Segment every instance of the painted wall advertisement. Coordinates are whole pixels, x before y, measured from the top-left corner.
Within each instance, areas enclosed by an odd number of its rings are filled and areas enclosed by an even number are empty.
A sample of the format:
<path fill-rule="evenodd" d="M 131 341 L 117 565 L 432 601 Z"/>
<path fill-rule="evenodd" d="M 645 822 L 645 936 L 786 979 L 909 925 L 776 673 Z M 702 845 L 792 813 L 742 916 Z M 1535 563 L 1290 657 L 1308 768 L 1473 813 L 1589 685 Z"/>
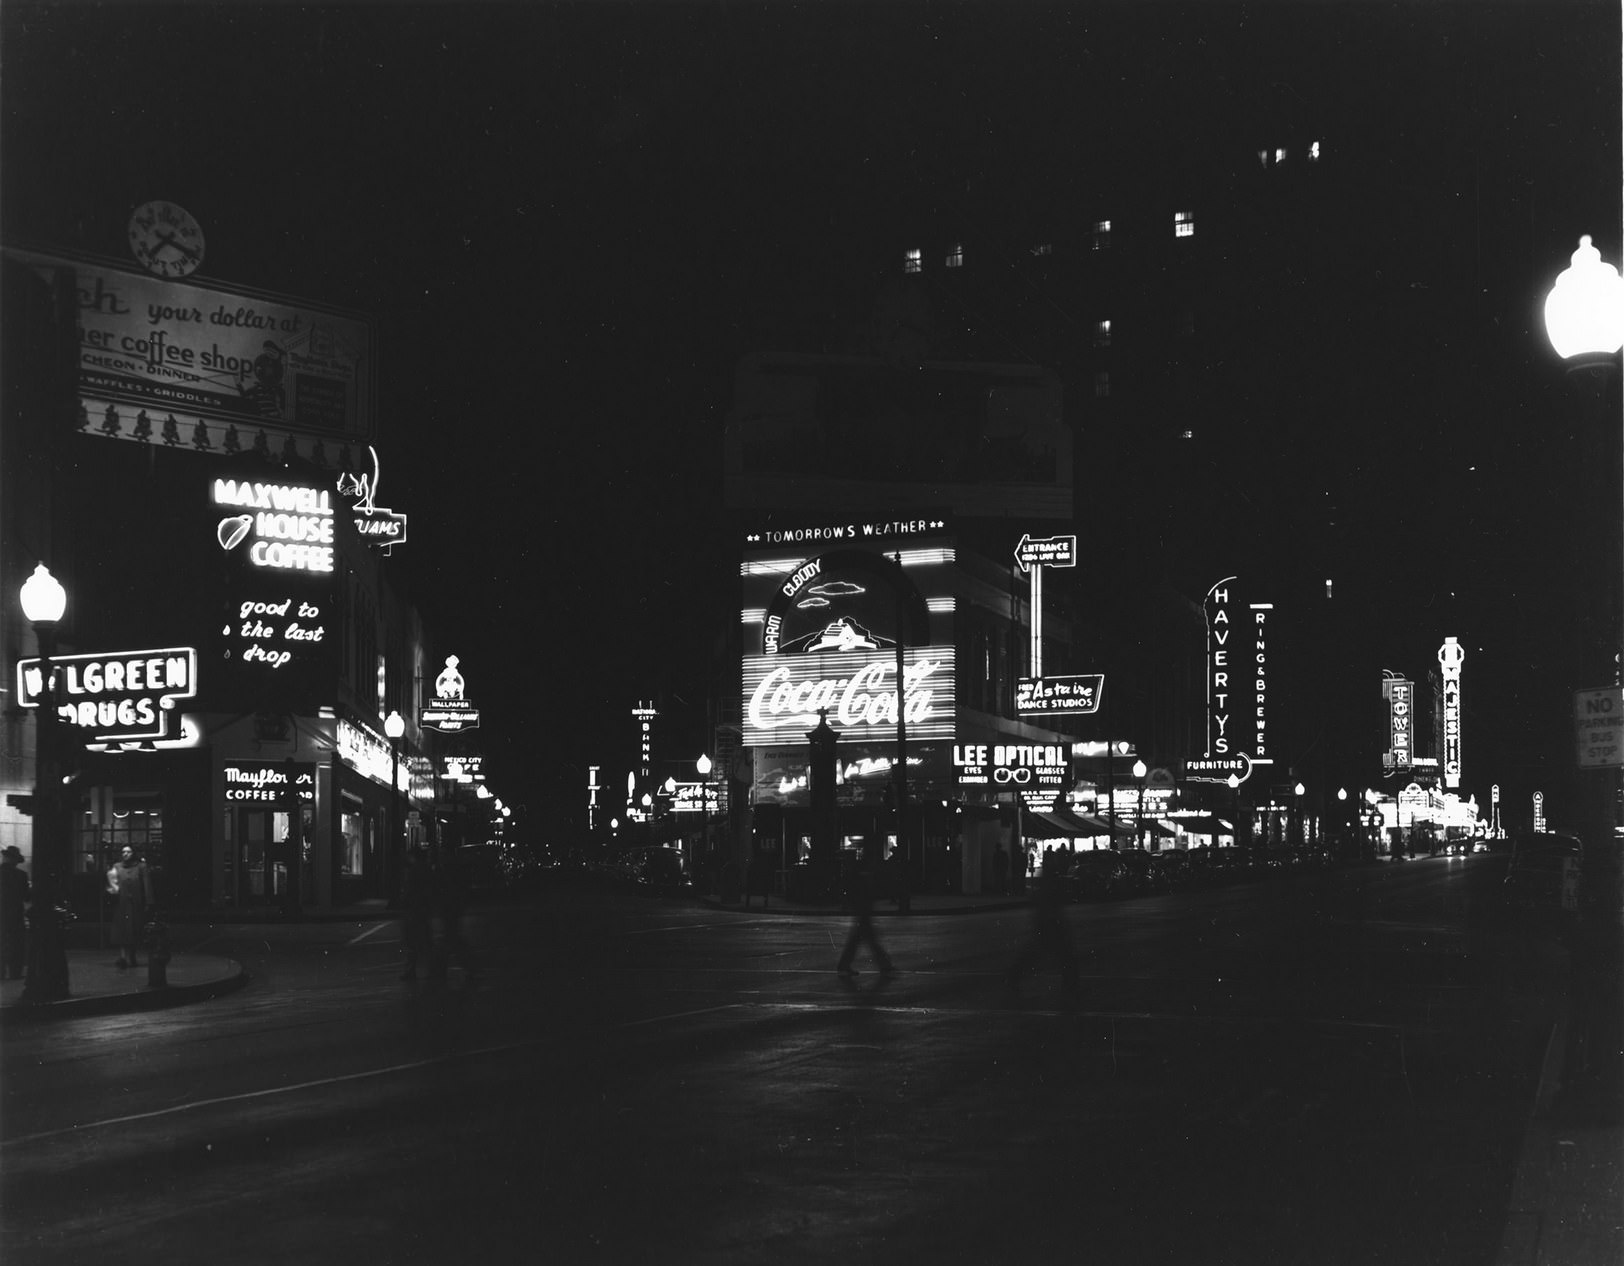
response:
<path fill-rule="evenodd" d="M 6 254 L 48 275 L 72 274 L 78 295 L 78 382 L 81 430 L 113 438 L 226 453 L 254 449 L 261 432 L 280 455 L 290 439 L 300 455 L 333 465 L 339 455 L 325 446 L 366 441 L 374 425 L 374 340 L 370 324 L 359 316 L 247 290 L 160 279 L 98 261 L 10 250 Z"/>

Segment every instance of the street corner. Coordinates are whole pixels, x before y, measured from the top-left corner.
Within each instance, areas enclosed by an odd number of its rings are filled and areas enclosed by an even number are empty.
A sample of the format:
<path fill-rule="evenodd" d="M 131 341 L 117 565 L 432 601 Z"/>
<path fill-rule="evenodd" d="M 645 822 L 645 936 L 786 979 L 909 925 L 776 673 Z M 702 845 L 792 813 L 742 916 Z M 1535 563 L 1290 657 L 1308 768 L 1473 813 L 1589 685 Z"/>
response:
<path fill-rule="evenodd" d="M 25 997 L 26 979 L 0 981 L 0 1025 L 162 1009 L 205 1001 L 241 989 L 251 978 L 243 965 L 235 959 L 217 955 L 177 954 L 165 965 L 159 984 L 147 963 L 120 968 L 110 951 L 81 950 L 68 952 L 69 996 L 51 1001 L 35 1001 Z"/>

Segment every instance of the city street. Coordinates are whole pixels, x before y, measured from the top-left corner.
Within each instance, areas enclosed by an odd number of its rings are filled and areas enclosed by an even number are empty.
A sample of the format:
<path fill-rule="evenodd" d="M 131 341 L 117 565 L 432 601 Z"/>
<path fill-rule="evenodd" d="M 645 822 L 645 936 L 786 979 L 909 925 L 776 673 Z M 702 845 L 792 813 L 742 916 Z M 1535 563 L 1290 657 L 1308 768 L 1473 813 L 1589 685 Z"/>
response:
<path fill-rule="evenodd" d="M 482 907 L 469 922 L 482 976 L 474 988 L 454 966 L 447 986 L 400 982 L 399 928 L 390 922 L 177 928 L 178 947 L 238 958 L 253 980 L 232 996 L 170 1011 L 9 1027 L 4 1036 L 3 1194 L 6 1262 L 357 1261 L 810 1261 L 1491 1263 L 1552 1018 L 1540 942 L 1510 934 L 1494 898 L 1504 859 L 1483 854 L 1286 876 L 1237 886 L 1067 907 L 1083 980 L 1074 1002 L 1046 964 L 1013 989 L 1004 978 L 1032 923 L 1025 909 L 876 919 L 901 973 L 884 980 L 860 952 L 855 983 L 832 970 L 847 926 L 843 917 L 715 909 L 694 901 L 560 884 L 521 904 Z"/>

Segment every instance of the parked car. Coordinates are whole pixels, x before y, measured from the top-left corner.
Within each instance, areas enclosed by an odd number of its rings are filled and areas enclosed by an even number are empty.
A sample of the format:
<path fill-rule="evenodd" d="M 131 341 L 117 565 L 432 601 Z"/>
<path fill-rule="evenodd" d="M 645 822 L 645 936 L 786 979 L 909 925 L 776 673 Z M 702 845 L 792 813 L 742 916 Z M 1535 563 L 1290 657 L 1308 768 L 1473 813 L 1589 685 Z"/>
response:
<path fill-rule="evenodd" d="M 1069 886 L 1073 900 L 1096 900 L 1109 899 L 1122 895 L 1123 881 L 1122 854 L 1113 850 L 1099 849 L 1082 851 L 1075 854 L 1068 873 Z"/>
<path fill-rule="evenodd" d="M 1546 832 L 1523 835 L 1514 839 L 1504 887 L 1507 902 L 1512 905 L 1536 910 L 1573 912 L 1577 911 L 1582 873 L 1583 849 L 1579 838 L 1570 835 Z"/>

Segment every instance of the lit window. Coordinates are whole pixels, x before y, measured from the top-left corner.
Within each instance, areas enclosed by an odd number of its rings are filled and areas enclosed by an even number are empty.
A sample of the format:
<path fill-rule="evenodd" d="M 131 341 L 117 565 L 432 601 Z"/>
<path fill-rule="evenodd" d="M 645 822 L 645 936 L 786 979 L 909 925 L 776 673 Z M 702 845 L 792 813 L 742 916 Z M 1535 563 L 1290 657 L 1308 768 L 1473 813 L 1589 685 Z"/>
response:
<path fill-rule="evenodd" d="M 1048 256 L 1052 254 L 1052 244 L 1045 243 L 1034 246 L 1030 249 L 1030 253 L 1035 257 Z"/>
<path fill-rule="evenodd" d="M 1257 152 L 1261 165 L 1266 168 L 1269 164 L 1269 151 L 1265 149 Z"/>
<path fill-rule="evenodd" d="M 1096 373 L 1094 380 L 1094 393 L 1097 398 L 1109 397 L 1111 393 L 1109 373 L 1103 371 Z"/>
<path fill-rule="evenodd" d="M 1174 220 L 1176 237 L 1186 237 L 1193 236 L 1194 230 L 1194 213 L 1187 211 L 1175 212 Z"/>
<path fill-rule="evenodd" d="M 1093 223 L 1092 248 L 1097 251 L 1108 248 L 1110 243 L 1112 223 L 1109 219 Z"/>
<path fill-rule="evenodd" d="M 1181 438 L 1188 440 L 1193 439 L 1193 429 L 1184 429 L 1181 433 Z"/>
<path fill-rule="evenodd" d="M 1318 160 L 1320 156 L 1320 142 L 1314 141 L 1308 146 L 1308 158 L 1310 162 L 1314 162 Z"/>
<path fill-rule="evenodd" d="M 1094 339 L 1095 346 L 1103 347 L 1109 346 L 1111 342 L 1112 324 L 1111 320 L 1107 319 L 1095 322 Z"/>
<path fill-rule="evenodd" d="M 962 266 L 964 258 L 962 244 L 956 242 L 950 249 L 946 257 L 945 263 L 948 268 L 957 268 Z"/>
<path fill-rule="evenodd" d="M 905 273 L 920 273 L 922 269 L 922 252 L 918 249 L 910 249 L 905 252 Z"/>
<path fill-rule="evenodd" d="M 1279 148 L 1274 151 L 1275 162 L 1277 165 L 1284 162 L 1287 156 L 1287 150 L 1283 148 Z"/>

